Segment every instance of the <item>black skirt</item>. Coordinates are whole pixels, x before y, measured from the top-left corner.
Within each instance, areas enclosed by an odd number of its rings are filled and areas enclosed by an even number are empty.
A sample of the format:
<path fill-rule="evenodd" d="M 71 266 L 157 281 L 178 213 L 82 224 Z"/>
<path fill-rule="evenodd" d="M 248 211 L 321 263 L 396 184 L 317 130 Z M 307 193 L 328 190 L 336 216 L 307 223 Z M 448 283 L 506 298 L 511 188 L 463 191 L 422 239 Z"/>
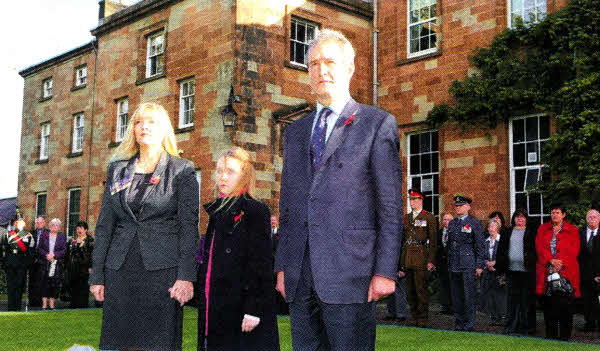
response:
<path fill-rule="evenodd" d="M 123 265 L 119 270 L 106 269 L 105 278 L 105 299 L 103 307 L 103 321 L 99 349 L 171 350 L 182 350 L 183 309 L 175 299 L 171 299 L 168 290 L 175 282 L 177 278 L 177 267 L 153 271 L 149 271 L 144 268 L 137 235 L 133 238 L 132 243 Z"/>

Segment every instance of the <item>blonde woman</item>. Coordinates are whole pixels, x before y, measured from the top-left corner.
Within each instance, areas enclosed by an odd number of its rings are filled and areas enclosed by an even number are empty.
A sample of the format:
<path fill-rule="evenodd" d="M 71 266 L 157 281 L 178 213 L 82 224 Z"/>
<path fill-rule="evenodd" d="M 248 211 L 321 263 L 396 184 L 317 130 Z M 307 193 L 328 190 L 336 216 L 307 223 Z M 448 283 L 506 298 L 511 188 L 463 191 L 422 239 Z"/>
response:
<path fill-rule="evenodd" d="M 124 139 L 116 151 L 108 167 L 106 183 L 96 233 L 92 270 L 89 281 L 96 300 L 104 302 L 103 322 L 100 343 L 100 349 L 171 350 L 182 350 L 182 330 L 183 304 L 193 297 L 193 282 L 196 278 L 194 255 L 197 236 L 199 191 L 192 162 L 179 158 L 173 130 L 166 109 L 155 103 L 144 103 L 138 107 L 132 116 Z"/>
<path fill-rule="evenodd" d="M 246 350 L 266 351 L 279 349 L 278 331 L 275 310 L 272 269 L 272 256 L 270 240 L 270 214 L 267 206 L 254 198 L 255 180 L 255 173 L 251 157 L 245 150 L 236 147 L 227 152 L 217 162 L 215 200 L 203 206 L 210 216 L 203 248 L 200 248 L 203 259 L 200 264 L 198 275 L 198 350 L 225 350 L 229 351 Z"/>

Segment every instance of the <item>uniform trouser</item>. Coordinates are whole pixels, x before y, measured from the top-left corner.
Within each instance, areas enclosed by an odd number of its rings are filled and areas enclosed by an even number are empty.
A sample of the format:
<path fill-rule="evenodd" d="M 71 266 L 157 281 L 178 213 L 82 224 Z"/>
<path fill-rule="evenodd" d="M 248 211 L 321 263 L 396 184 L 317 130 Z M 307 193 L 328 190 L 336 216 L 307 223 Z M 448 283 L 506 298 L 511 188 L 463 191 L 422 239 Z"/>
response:
<path fill-rule="evenodd" d="M 25 285 L 26 268 L 23 266 L 9 266 L 6 271 L 7 275 L 8 311 L 17 311 L 21 310 L 22 296 Z"/>
<path fill-rule="evenodd" d="M 452 311 L 451 302 L 450 285 L 449 272 L 446 270 L 441 270 L 441 268 L 438 272 L 439 281 L 440 283 L 439 298 L 442 309 L 442 311 Z"/>
<path fill-rule="evenodd" d="M 527 332 L 531 333 L 535 333 L 536 323 L 535 275 L 536 273 L 516 271 L 508 271 L 507 278 L 509 290 L 507 314 L 506 326 L 505 327 L 507 332 L 513 332 L 515 331 L 523 333 Z"/>
<path fill-rule="evenodd" d="M 472 330 L 474 326 L 475 318 L 476 299 L 475 284 L 475 269 L 462 272 L 450 272 L 451 292 L 453 307 L 456 319 L 455 324 L 455 329 L 460 330 Z"/>
<path fill-rule="evenodd" d="M 600 312 L 598 311 L 599 307 L 598 294 L 595 289 L 593 278 L 588 280 L 582 280 L 581 287 L 581 292 L 584 310 L 583 311 L 584 318 L 586 326 L 594 327 L 597 322 L 600 318 Z"/>
<path fill-rule="evenodd" d="M 322 301 L 315 292 L 308 252 L 305 252 L 300 279 L 294 299 L 290 304 L 290 312 L 292 343 L 294 351 L 346 351 L 350 350 L 357 351 L 375 351 L 375 341 L 376 325 L 375 318 L 376 306 L 374 302 L 349 304 L 329 304 Z"/>
<path fill-rule="evenodd" d="M 394 293 L 389 296 L 386 301 L 388 313 L 388 316 L 396 318 L 406 318 L 407 314 L 407 303 L 405 283 L 404 284 L 405 279 L 397 279 Z"/>
<path fill-rule="evenodd" d="M 544 316 L 546 331 L 546 338 L 553 339 L 567 340 L 571 337 L 573 322 L 573 314 L 571 310 L 572 298 L 568 296 L 546 296 L 543 298 L 544 310 Z"/>
<path fill-rule="evenodd" d="M 411 310 L 411 314 L 418 324 L 427 323 L 428 315 L 428 304 L 429 298 L 426 289 L 427 276 L 428 272 L 425 270 L 417 270 L 407 269 L 405 278 L 407 293 L 407 300 Z"/>

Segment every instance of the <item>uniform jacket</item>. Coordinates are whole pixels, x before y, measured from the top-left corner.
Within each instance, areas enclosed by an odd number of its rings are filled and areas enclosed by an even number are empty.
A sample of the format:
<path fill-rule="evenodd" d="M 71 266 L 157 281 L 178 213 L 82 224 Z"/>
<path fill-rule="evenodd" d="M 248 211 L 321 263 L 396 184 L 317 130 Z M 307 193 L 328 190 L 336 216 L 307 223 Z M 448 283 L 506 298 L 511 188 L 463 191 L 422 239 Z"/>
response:
<path fill-rule="evenodd" d="M 7 231 L 6 233 L 2 233 L 3 238 L 0 238 L 0 255 L 4 264 L 10 267 L 22 266 L 26 267 L 32 263 L 33 254 L 35 250 L 35 241 L 32 235 L 24 230 L 18 233 L 20 245 L 14 240 L 9 239 L 17 232 L 13 231 Z M 13 250 L 18 250 L 16 255 Z"/>
<path fill-rule="evenodd" d="M 524 260 L 524 264 L 526 271 L 531 273 L 535 272 L 535 268 L 537 257 L 535 246 L 535 240 L 537 232 L 535 228 L 531 226 L 527 226 L 523 238 Z M 506 273 L 509 268 L 509 261 L 510 239 L 514 228 L 510 227 L 505 232 L 505 234 L 500 236 L 500 241 L 498 245 L 496 263 L 495 267 L 498 273 Z"/>
<path fill-rule="evenodd" d="M 460 225 L 460 220 L 458 217 L 451 220 L 448 227 L 448 243 L 449 271 L 454 272 L 463 272 L 472 271 L 478 268 L 484 268 L 484 244 L 483 229 L 480 221 L 476 218 L 469 215 L 463 220 L 463 225 Z"/>
<path fill-rule="evenodd" d="M 95 231 L 96 238 L 93 254 L 93 265 L 89 280 L 90 285 L 104 284 L 104 268 L 118 270 L 124 262 L 133 238 L 137 234 L 144 266 L 148 270 L 155 270 L 178 267 L 177 280 L 196 281 L 196 267 L 194 259 L 198 234 L 199 190 L 192 162 L 163 153 L 151 177 L 159 180 L 157 184 L 149 185 L 143 195 L 139 218 L 135 217 L 127 203 L 127 195 L 130 188 L 126 185 L 133 177 L 138 157 L 137 155 L 130 159 L 111 162 L 108 167 L 106 183 L 100 213 Z"/>
<path fill-rule="evenodd" d="M 315 290 L 320 299 L 328 303 L 361 303 L 367 301 L 369 284 L 374 274 L 396 279 L 402 232 L 402 182 L 397 125 L 396 119 L 388 113 L 371 106 L 361 105 L 351 98 L 342 111 L 328 140 L 318 169 L 312 174 L 310 150 L 312 127 L 316 111 L 307 114 L 286 128 L 284 139 L 284 158 L 280 199 L 280 236 L 275 263 L 275 272 L 283 271 L 287 302 L 294 300 L 307 241 L 310 249 L 310 260 Z"/>
<path fill-rule="evenodd" d="M 423 210 L 413 219 L 413 212 L 404 215 L 404 231 L 402 239 L 402 252 L 399 270 L 406 269 L 426 270 L 428 261 L 436 265 L 437 235 L 436 231 L 437 227 L 437 221 L 433 214 Z M 409 241 L 417 241 L 417 243 L 408 244 Z"/>
<path fill-rule="evenodd" d="M 268 206 L 243 194 L 232 207 L 216 211 L 222 203 L 221 199 L 203 206 L 209 214 L 209 221 L 203 247 L 203 259 L 199 267 L 198 276 L 197 293 L 199 304 L 199 346 L 203 345 L 206 323 L 206 279 L 209 260 L 212 259 L 208 299 L 208 347 L 217 345 L 223 349 L 232 350 L 279 350 L 278 336 L 275 312 L 275 300 L 272 269 L 273 262 L 270 235 L 270 216 Z M 260 317 L 260 322 L 257 328 L 251 332 L 241 334 L 241 324 L 245 314 Z M 210 250 L 213 246 L 211 258 Z"/>
<path fill-rule="evenodd" d="M 562 260 L 563 267 L 560 273 L 563 278 L 567 278 L 573 286 L 575 297 L 580 297 L 580 273 L 578 260 L 577 260 L 580 248 L 580 240 L 577 227 L 565 221 L 562 229 L 557 236 L 557 241 L 556 258 Z M 553 230 L 551 220 L 539 226 L 536 241 L 536 250 L 537 254 L 536 273 L 536 294 L 545 294 L 546 280 L 548 273 L 549 263 L 552 258 L 550 247 L 550 242 L 553 235 Z"/>
<path fill-rule="evenodd" d="M 592 248 L 587 246 L 587 226 L 579 230 L 580 244 L 580 249 L 578 257 L 578 260 L 580 268 L 581 280 L 582 284 L 591 284 L 594 277 L 593 274 L 593 263 Z M 598 228 L 596 236 L 600 235 L 600 228 Z M 592 242 L 593 245 L 593 239 Z"/>

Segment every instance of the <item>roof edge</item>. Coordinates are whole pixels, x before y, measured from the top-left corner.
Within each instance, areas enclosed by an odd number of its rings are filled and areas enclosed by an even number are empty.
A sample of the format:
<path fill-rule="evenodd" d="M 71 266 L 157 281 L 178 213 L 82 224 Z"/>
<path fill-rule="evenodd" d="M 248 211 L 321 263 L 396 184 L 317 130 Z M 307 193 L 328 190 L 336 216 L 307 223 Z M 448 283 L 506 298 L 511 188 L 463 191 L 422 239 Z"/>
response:
<path fill-rule="evenodd" d="M 93 50 L 95 44 L 95 40 L 92 41 L 61 54 L 55 56 L 51 58 L 36 64 L 30 66 L 18 72 L 21 77 L 25 78 L 29 76 L 39 72 L 45 69 L 61 63 L 78 56 Z"/>

